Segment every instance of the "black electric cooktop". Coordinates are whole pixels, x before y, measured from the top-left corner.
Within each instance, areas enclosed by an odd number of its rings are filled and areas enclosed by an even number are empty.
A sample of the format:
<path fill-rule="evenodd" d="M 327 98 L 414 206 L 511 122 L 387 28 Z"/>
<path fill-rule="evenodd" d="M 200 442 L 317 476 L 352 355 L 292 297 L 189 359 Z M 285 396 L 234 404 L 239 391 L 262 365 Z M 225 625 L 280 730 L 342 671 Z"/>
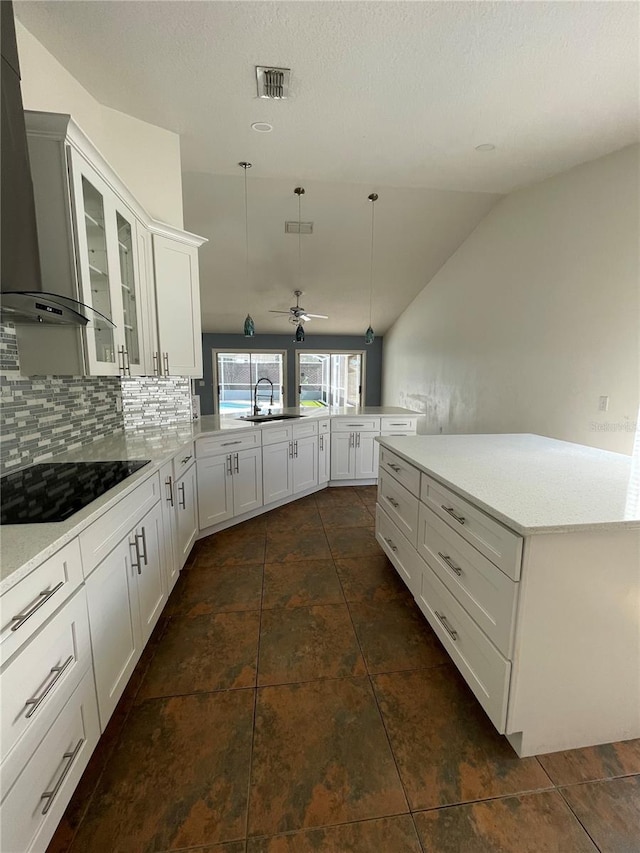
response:
<path fill-rule="evenodd" d="M 38 464 L 6 475 L 0 479 L 0 495 L 1 501 L 0 524 L 19 524 L 63 521 L 146 465 L 150 460 L 59 463 L 54 462 Z"/>

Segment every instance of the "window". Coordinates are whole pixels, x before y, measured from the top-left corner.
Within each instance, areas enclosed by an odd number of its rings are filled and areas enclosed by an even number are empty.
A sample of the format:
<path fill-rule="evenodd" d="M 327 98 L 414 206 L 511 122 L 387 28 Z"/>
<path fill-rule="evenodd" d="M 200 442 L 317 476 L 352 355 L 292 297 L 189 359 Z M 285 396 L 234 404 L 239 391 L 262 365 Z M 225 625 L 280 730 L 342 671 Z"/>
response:
<path fill-rule="evenodd" d="M 364 352 L 327 353 L 309 352 L 297 352 L 297 366 L 299 405 L 303 407 L 335 406 L 351 408 L 362 404 L 362 389 L 364 382 Z"/>
<path fill-rule="evenodd" d="M 253 402 L 253 390 L 258 379 L 267 377 L 273 384 L 273 406 L 279 408 L 284 406 L 284 370 L 285 356 L 284 352 L 238 352 L 216 351 L 213 354 L 214 382 L 217 387 L 217 410 L 218 414 L 231 413 L 251 413 Z M 270 405 L 271 397 L 271 385 L 265 381 L 258 387 L 258 403 Z"/>

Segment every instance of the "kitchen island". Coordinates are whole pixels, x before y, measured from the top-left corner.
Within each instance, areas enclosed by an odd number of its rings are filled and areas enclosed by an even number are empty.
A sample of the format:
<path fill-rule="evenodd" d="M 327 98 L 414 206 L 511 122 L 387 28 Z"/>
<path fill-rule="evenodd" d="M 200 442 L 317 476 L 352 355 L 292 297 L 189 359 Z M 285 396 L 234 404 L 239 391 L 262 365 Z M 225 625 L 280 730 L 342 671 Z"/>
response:
<path fill-rule="evenodd" d="M 376 536 L 465 679 L 499 732 L 505 734 L 519 755 L 523 756 L 640 737 L 640 512 L 637 462 L 626 456 L 533 435 L 379 437 L 381 447 Z"/>

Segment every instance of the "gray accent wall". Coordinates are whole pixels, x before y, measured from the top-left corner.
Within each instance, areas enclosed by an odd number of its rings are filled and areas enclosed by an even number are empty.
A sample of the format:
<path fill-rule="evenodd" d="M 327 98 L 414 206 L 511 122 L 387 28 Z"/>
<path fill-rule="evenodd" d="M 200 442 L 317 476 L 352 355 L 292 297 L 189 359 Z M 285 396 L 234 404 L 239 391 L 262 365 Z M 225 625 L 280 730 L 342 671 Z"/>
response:
<path fill-rule="evenodd" d="M 286 399 L 288 405 L 293 405 L 295 397 L 295 368 L 297 351 L 339 351 L 360 350 L 365 351 L 366 357 L 364 405 L 374 406 L 381 405 L 381 388 L 383 337 L 377 338 L 368 347 L 364 342 L 364 336 L 316 335 L 308 329 L 305 343 L 297 343 L 293 341 L 293 325 L 292 332 L 284 335 L 257 334 L 252 338 L 246 338 L 241 334 L 203 333 L 203 384 L 196 380 L 195 389 L 200 398 L 201 415 L 214 414 L 213 371 L 213 351 L 219 349 L 242 351 L 281 350 L 287 353 Z"/>

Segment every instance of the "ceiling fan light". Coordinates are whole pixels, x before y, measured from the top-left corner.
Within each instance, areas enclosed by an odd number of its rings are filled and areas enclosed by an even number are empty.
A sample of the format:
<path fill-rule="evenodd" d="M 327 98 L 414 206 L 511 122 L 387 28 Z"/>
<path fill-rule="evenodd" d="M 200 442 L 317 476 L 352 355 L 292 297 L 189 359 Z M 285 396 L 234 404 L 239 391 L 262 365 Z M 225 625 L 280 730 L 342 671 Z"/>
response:
<path fill-rule="evenodd" d="M 369 345 L 373 343 L 375 338 L 375 334 L 373 329 L 370 324 L 365 333 L 365 344 Z"/>
<path fill-rule="evenodd" d="M 303 325 L 301 323 L 297 325 L 295 336 L 295 342 L 304 342 L 305 336 Z"/>
<path fill-rule="evenodd" d="M 254 321 L 248 313 L 244 323 L 244 337 L 253 337 L 255 334 L 255 325 Z"/>

